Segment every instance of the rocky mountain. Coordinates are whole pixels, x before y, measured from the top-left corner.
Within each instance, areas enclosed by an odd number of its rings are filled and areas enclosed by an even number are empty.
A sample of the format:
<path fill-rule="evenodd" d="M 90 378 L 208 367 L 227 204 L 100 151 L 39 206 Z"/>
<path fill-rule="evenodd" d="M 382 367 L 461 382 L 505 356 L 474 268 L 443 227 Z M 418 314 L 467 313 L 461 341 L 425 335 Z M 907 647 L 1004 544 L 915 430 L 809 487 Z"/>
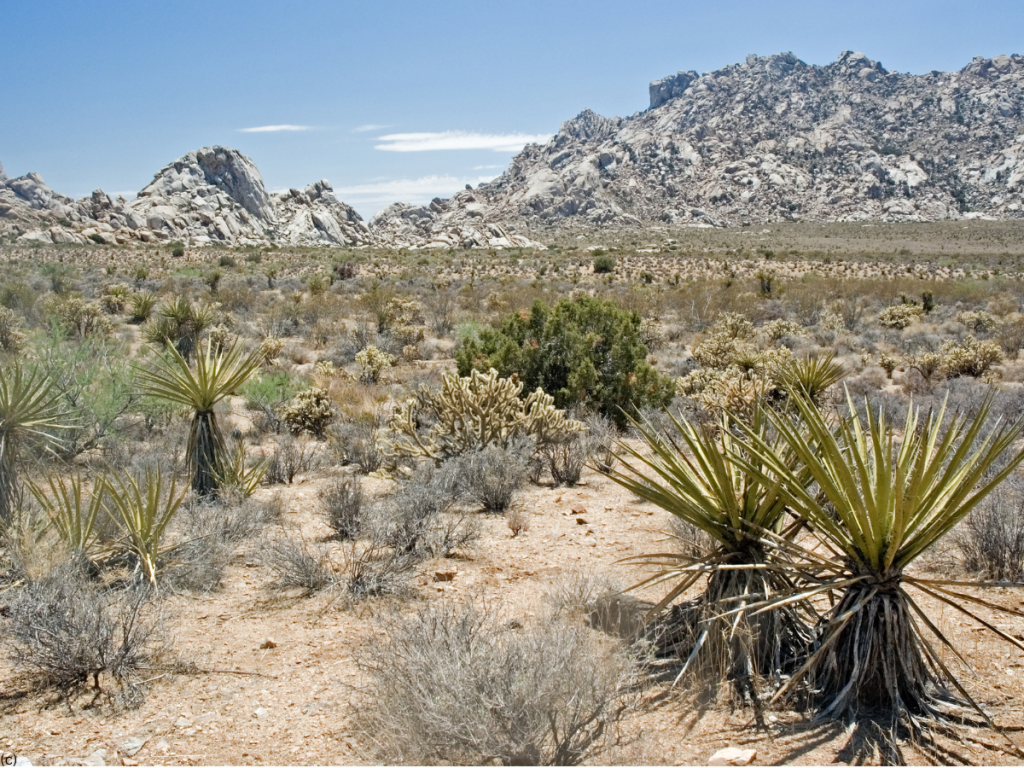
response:
<path fill-rule="evenodd" d="M 694 225 L 732 225 L 783 220 L 929 220 L 974 217 L 1024 218 L 1024 56 L 977 58 L 959 72 L 912 75 L 889 71 L 863 54 L 846 51 L 829 66 L 808 65 L 789 53 L 759 57 L 709 73 L 684 72 L 650 83 L 650 108 L 627 118 L 606 118 L 587 110 L 565 124 L 547 144 L 526 146 L 503 175 L 480 188 L 436 204 L 447 229 L 467 224 L 505 223 L 594 225 L 656 221 Z M 370 227 L 395 227 L 406 212 L 397 209 L 376 215 Z"/>
<path fill-rule="evenodd" d="M 808 65 L 789 53 L 759 57 L 709 73 L 683 72 L 650 83 L 650 108 L 629 117 L 606 118 L 587 110 L 566 123 L 546 145 L 528 145 L 496 180 L 422 207 L 396 203 L 375 214 L 367 225 L 351 207 L 338 200 L 326 180 L 280 194 L 269 194 L 254 163 L 236 150 L 215 146 L 192 151 L 161 169 L 135 200 L 113 199 L 101 191 L 77 201 L 50 190 L 37 174 L 11 179 L 0 169 L 0 234 L 19 241 L 124 243 L 180 240 L 191 244 L 374 245 L 393 247 L 492 247 L 537 246 L 528 233 L 539 226 L 629 225 L 655 221 L 695 226 L 714 226 L 787 220 L 930 220 L 972 217 L 1024 218 L 1024 56 L 978 57 L 960 71 L 914 75 L 892 72 L 863 54 L 846 51 L 829 66 Z"/>

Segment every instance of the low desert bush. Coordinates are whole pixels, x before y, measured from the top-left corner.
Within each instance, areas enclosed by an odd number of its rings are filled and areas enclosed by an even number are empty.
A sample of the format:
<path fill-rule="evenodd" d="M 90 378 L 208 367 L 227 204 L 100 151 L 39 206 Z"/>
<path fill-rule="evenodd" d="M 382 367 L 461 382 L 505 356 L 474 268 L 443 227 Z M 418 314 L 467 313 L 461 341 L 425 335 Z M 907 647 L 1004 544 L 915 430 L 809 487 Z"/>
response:
<path fill-rule="evenodd" d="M 381 468 L 385 458 L 380 449 L 377 438 L 378 430 L 375 424 L 368 420 L 360 420 L 333 426 L 329 432 L 331 449 L 344 463 L 355 464 L 363 474 L 369 474 Z"/>
<path fill-rule="evenodd" d="M 68 565 L 37 581 L 31 581 L 3 595 L 1 615 L 5 617 L 5 635 L 11 666 L 23 686 L 52 695 L 53 700 L 70 704 L 81 696 L 91 695 L 91 706 L 102 701 L 115 706 L 136 707 L 143 701 L 148 679 L 154 677 L 153 671 L 167 655 L 169 646 L 160 629 L 167 626 L 165 618 L 147 615 L 153 610 L 147 591 L 113 592 L 102 589 L 76 568 Z"/>
<path fill-rule="evenodd" d="M 923 310 L 919 305 L 913 304 L 898 304 L 886 308 L 881 311 L 878 316 L 878 324 L 885 328 L 896 329 L 902 329 L 907 327 L 920 318 L 923 314 Z"/>
<path fill-rule="evenodd" d="M 338 539 L 354 539 L 359 535 L 362 522 L 363 495 L 359 477 L 346 476 L 333 479 L 319 492 L 318 498 L 328 524 Z"/>
<path fill-rule="evenodd" d="M 386 624 L 386 634 L 373 640 L 360 663 L 371 682 L 355 713 L 361 728 L 379 748 L 376 758 L 387 763 L 434 764 L 574 765 L 593 758 L 614 740 L 615 727 L 636 703 L 636 684 L 641 664 L 579 623 L 551 617 L 526 626 L 478 611 L 473 606 L 442 603 L 422 610 L 410 620 L 392 619 Z"/>
<path fill-rule="evenodd" d="M 1005 492 L 988 498 L 985 503 L 968 515 L 953 532 L 952 540 L 963 560 L 964 568 L 971 573 L 979 573 L 992 580 L 1018 582 L 1024 578 L 1024 499 L 1022 483 L 1016 479 L 1007 482 Z"/>
<path fill-rule="evenodd" d="M 0 352 L 16 355 L 22 351 L 25 343 L 26 337 L 22 330 L 23 323 L 21 318 L 12 310 L 5 307 L 0 307 Z"/>
<path fill-rule="evenodd" d="M 303 438 L 296 438 L 286 434 L 277 439 L 273 450 L 270 455 L 265 475 L 266 482 L 271 485 L 278 484 L 291 484 L 298 474 L 311 472 L 319 463 L 320 451 L 317 444 Z"/>
<path fill-rule="evenodd" d="M 448 557 L 457 550 L 468 548 L 479 538 L 479 527 L 475 516 L 455 511 L 460 493 L 460 482 L 456 462 L 447 462 L 438 467 L 423 465 L 409 479 L 402 481 L 397 489 L 379 501 L 368 511 L 367 520 L 369 538 L 378 544 L 419 557 Z"/>
<path fill-rule="evenodd" d="M 527 469 L 526 459 L 532 451 L 532 445 L 527 441 L 522 446 L 514 445 L 509 449 L 493 446 L 486 446 L 478 450 L 466 453 L 452 460 L 455 465 L 462 497 L 483 507 L 487 512 L 502 513 L 508 509 L 516 498 L 526 479 Z"/>

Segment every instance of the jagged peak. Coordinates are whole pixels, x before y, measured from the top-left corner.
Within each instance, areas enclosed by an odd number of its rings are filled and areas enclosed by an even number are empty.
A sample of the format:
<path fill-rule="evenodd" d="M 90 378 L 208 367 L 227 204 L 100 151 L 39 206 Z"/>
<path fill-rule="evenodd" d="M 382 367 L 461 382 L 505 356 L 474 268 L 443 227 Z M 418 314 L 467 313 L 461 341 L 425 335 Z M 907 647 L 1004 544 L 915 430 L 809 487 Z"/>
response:
<path fill-rule="evenodd" d="M 588 108 L 582 111 L 574 118 L 563 123 L 558 133 L 582 140 L 588 140 L 599 139 L 614 132 L 619 127 L 619 118 L 607 118 L 599 115 Z"/>
<path fill-rule="evenodd" d="M 7 178 L 7 176 L 4 170 L 2 163 L 0 163 L 0 183 L 5 182 Z"/>

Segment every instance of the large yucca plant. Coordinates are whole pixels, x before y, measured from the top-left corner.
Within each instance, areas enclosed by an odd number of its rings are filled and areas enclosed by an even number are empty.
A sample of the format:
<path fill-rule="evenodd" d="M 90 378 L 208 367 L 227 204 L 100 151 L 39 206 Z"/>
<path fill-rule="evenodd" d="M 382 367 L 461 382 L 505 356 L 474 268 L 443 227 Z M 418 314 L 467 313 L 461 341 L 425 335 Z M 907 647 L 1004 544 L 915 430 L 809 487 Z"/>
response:
<path fill-rule="evenodd" d="M 18 490 L 17 477 L 18 463 L 24 450 L 34 444 L 51 450 L 58 440 L 55 433 L 70 427 L 69 415 L 63 405 L 60 394 L 53 386 L 51 381 L 36 368 L 27 369 L 16 361 L 0 368 L 0 525 L 6 526 L 11 523 L 15 498 Z"/>
<path fill-rule="evenodd" d="M 193 418 L 188 437 L 187 458 L 189 469 L 192 474 L 192 489 L 205 498 L 216 492 L 224 472 L 220 463 L 228 458 L 223 434 L 218 425 L 214 408 L 222 400 L 235 392 L 259 370 L 263 357 L 260 349 L 246 355 L 239 341 L 219 350 L 208 338 L 198 349 L 194 367 L 173 347 L 168 348 L 166 357 L 161 358 L 154 368 L 141 370 L 139 374 L 143 393 L 193 410 Z"/>
<path fill-rule="evenodd" d="M 182 502 L 187 490 L 176 494 L 176 483 L 173 478 L 165 494 L 162 473 L 158 470 L 147 470 L 143 484 L 129 474 L 108 479 L 105 500 L 107 510 L 124 535 L 128 551 L 134 556 L 143 574 L 150 583 L 155 585 L 160 556 L 167 551 L 162 542 L 165 532 Z"/>
<path fill-rule="evenodd" d="M 790 360 L 782 369 L 778 377 L 780 383 L 789 390 L 819 405 L 823 394 L 832 386 L 840 382 L 845 375 L 845 369 L 832 352 L 820 355 L 811 355 L 803 358 Z"/>
<path fill-rule="evenodd" d="M 784 493 L 835 557 L 817 573 L 817 585 L 802 587 L 803 595 L 828 589 L 838 599 L 822 619 L 815 649 L 787 686 L 807 678 L 821 718 L 872 718 L 887 723 L 893 737 L 900 721 L 917 730 L 925 720 L 950 715 L 950 708 L 970 707 L 984 715 L 943 660 L 942 647 L 969 668 L 969 664 L 928 615 L 919 600 L 923 593 L 1023 649 L 1024 645 L 977 614 L 974 605 L 993 610 L 1007 610 L 958 588 L 979 585 L 913 576 L 906 569 L 947 534 L 1024 460 L 1024 450 L 1005 457 L 1024 430 L 1024 419 L 1009 426 L 997 421 L 989 427 L 991 395 L 972 420 L 959 414 L 947 419 L 945 407 L 923 417 L 912 408 L 900 431 L 869 410 L 864 424 L 849 401 L 851 417 L 835 427 L 811 402 L 795 397 L 801 419 L 797 423 L 777 414 L 770 417 L 783 440 L 817 482 L 813 492 L 760 434 L 748 432 L 747 446 L 754 459 L 746 466 L 753 474 L 782 480 Z M 766 609 L 780 601 L 769 599 L 762 604 Z M 799 588 L 785 600 L 801 596 Z"/>
<path fill-rule="evenodd" d="M 648 424 L 635 424 L 642 443 L 641 451 L 621 442 L 616 455 L 622 468 L 604 472 L 614 481 L 703 533 L 713 544 L 699 551 L 659 553 L 637 557 L 630 562 L 655 568 L 657 572 L 636 587 L 667 583 L 672 587 L 652 611 L 661 613 L 706 577 L 706 584 L 699 597 L 672 608 L 659 644 L 685 660 L 679 676 L 691 670 L 711 694 L 723 678 L 732 680 L 739 693 L 757 702 L 756 682 L 769 677 L 777 683 L 782 672 L 796 667 L 811 641 L 806 627 L 805 604 L 795 601 L 778 611 L 762 613 L 752 622 L 745 614 L 745 604 L 793 590 L 789 567 L 779 561 L 788 557 L 784 544 L 793 531 L 786 528 L 786 498 L 780 491 L 780 482 L 750 473 L 743 467 L 744 449 L 731 432 L 726 417 L 711 431 L 671 416 L 671 435 L 662 434 Z M 767 440 L 763 412 L 755 408 L 752 430 Z M 811 480 L 802 475 L 791 452 L 787 453 L 793 476 L 805 485 Z M 746 456 L 746 464 L 757 458 Z"/>

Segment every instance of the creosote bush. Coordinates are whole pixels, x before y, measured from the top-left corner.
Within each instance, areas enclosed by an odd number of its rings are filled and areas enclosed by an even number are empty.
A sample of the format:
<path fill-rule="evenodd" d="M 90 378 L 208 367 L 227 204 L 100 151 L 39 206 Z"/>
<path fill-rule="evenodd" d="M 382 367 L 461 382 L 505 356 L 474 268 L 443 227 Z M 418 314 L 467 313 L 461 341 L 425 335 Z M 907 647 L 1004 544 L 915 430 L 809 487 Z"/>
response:
<path fill-rule="evenodd" d="M 621 424 L 625 424 L 626 414 L 634 414 L 643 406 L 667 406 L 674 393 L 674 383 L 654 370 L 647 360 L 648 350 L 642 340 L 642 319 L 637 312 L 623 310 L 612 302 L 589 296 L 581 296 L 571 299 L 563 299 L 553 306 L 537 301 L 528 313 L 510 315 L 499 328 L 484 328 L 477 339 L 467 338 L 456 352 L 459 374 L 465 376 L 473 370 L 495 369 L 501 377 L 517 376 L 528 392 L 538 388 L 555 398 L 553 404 L 559 409 L 583 403 Z"/>

